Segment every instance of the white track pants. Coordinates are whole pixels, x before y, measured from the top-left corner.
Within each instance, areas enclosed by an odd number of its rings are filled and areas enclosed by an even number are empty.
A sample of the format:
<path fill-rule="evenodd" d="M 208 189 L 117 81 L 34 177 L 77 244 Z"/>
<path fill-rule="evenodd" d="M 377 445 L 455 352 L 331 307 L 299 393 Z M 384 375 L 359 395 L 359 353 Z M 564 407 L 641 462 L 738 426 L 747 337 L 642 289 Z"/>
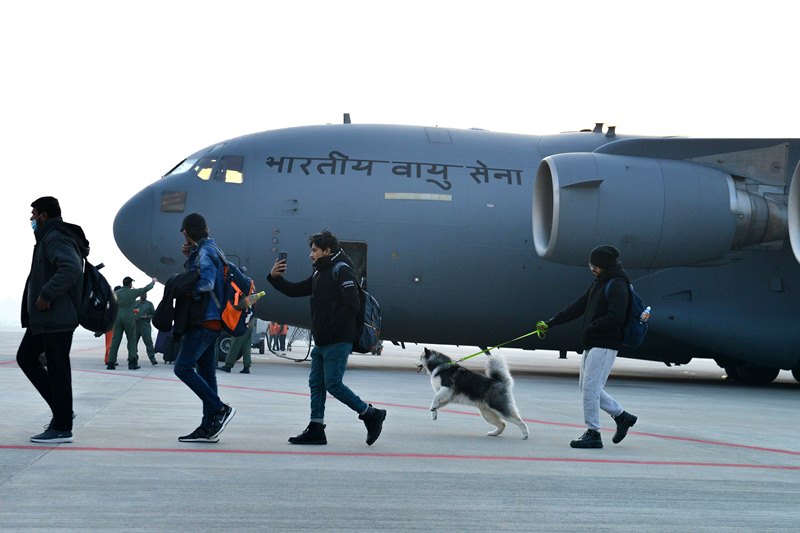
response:
<path fill-rule="evenodd" d="M 614 417 L 619 416 L 623 411 L 623 407 L 612 397 L 603 391 L 617 355 L 617 350 L 605 348 L 592 348 L 584 353 L 581 363 L 579 385 L 583 398 L 583 409 L 586 426 L 590 429 L 600 430 L 599 410 L 601 409 Z"/>

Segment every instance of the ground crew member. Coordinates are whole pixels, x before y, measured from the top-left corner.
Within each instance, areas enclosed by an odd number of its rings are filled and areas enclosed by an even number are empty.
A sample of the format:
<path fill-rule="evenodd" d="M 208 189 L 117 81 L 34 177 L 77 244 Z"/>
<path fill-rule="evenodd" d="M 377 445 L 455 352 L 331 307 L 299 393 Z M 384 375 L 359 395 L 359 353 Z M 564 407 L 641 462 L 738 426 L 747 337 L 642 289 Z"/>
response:
<path fill-rule="evenodd" d="M 107 370 L 114 370 L 117 365 L 118 350 L 121 343 L 123 331 L 127 339 L 128 359 L 128 369 L 133 370 L 139 369 L 137 349 L 137 339 L 136 335 L 133 310 L 136 299 L 154 287 L 156 281 L 154 277 L 147 286 L 136 289 L 132 288 L 133 278 L 125 277 L 121 288 L 116 293 L 118 304 L 118 311 L 113 330 L 113 337 L 107 365 Z"/>
<path fill-rule="evenodd" d="M 245 333 L 238 337 L 233 338 L 223 366 L 217 366 L 217 369 L 225 372 L 230 373 L 237 360 L 242 357 L 244 366 L 240 373 L 249 374 L 252 362 L 251 353 L 253 331 L 256 321 L 255 319 L 251 319 L 246 329 Z"/>
<path fill-rule="evenodd" d="M 158 365 L 156 358 L 152 337 L 151 321 L 154 313 L 154 307 L 153 303 L 147 300 L 146 293 L 141 295 L 139 300 L 134 305 L 135 327 L 138 348 L 138 340 L 142 337 L 148 357 L 152 365 Z"/>

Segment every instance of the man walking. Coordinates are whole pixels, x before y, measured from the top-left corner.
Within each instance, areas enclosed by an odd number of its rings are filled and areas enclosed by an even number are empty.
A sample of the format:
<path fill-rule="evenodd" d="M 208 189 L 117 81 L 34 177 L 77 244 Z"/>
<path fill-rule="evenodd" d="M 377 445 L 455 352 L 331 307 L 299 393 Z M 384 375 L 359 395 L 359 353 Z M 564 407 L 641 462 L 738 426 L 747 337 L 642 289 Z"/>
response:
<path fill-rule="evenodd" d="M 570 442 L 572 448 L 602 448 L 599 413 L 601 409 L 614 417 L 617 428 L 611 442 L 617 444 L 624 439 L 628 431 L 637 421 L 637 417 L 625 411 L 622 406 L 603 389 L 622 343 L 622 327 L 626 317 L 629 303 L 629 278 L 619 261 L 619 251 L 612 246 L 604 245 L 595 248 L 591 251 L 589 266 L 595 278 L 586 292 L 572 304 L 536 328 L 544 332 L 549 327 L 562 324 L 583 316 L 582 341 L 584 353 L 581 363 L 579 383 L 583 398 L 583 409 L 587 431 L 579 438 Z"/>
<path fill-rule="evenodd" d="M 157 362 L 152 337 L 151 321 L 155 310 L 153 303 L 148 300 L 145 292 L 134 305 L 134 310 L 136 339 L 137 349 L 140 337 L 143 340 L 148 357 L 152 365 L 157 365 Z"/>
<path fill-rule="evenodd" d="M 33 201 L 30 220 L 35 237 L 31 269 L 25 285 L 21 309 L 21 324 L 26 330 L 17 352 L 17 361 L 20 368 L 51 409 L 52 417 L 44 432 L 31 437 L 31 441 L 41 443 L 68 443 L 73 441 L 72 426 L 73 416 L 70 353 L 74 331 L 78 325 L 78 309 L 82 288 L 83 258 L 89 254 L 89 244 L 81 227 L 63 221 L 58 199 L 47 196 Z M 40 362 L 41 353 L 46 358 L 46 369 Z"/>
<path fill-rule="evenodd" d="M 174 374 L 182 381 L 202 400 L 203 414 L 200 426 L 188 435 L 180 436 L 178 440 L 182 442 L 217 443 L 220 435 L 237 411 L 220 400 L 217 390 L 215 345 L 222 328 L 220 304 L 223 300 L 223 269 L 220 255 L 213 239 L 209 238 L 209 233 L 205 218 L 194 212 L 184 218 L 181 228 L 185 241 L 181 250 L 187 258 L 184 264 L 186 273 L 198 272 L 198 278 L 190 298 L 193 306 L 200 306 L 200 324 L 190 324 L 180 339 L 180 348 L 174 364 Z"/>
<path fill-rule="evenodd" d="M 292 283 L 283 278 L 286 268 L 286 260 L 276 260 L 267 279 L 280 292 L 291 297 L 311 296 L 311 313 L 312 333 L 315 345 L 311 353 L 311 368 L 309 377 L 310 399 L 310 423 L 302 433 L 288 439 L 291 444 L 326 444 L 324 417 L 326 391 L 357 413 L 367 428 L 367 444 L 372 445 L 381 433 L 386 411 L 367 404 L 342 382 L 348 359 L 357 336 L 357 314 L 360 308 L 358 285 L 350 260 L 340 247 L 338 239 L 330 232 L 324 231 L 309 238 L 310 258 L 313 264 L 313 274 L 304 281 Z M 341 267 L 334 267 L 339 263 L 344 263 Z"/>
<path fill-rule="evenodd" d="M 132 288 L 133 279 L 128 276 L 123 279 L 123 286 L 115 292 L 118 303 L 118 310 L 113 330 L 112 343 L 107 364 L 107 370 L 114 370 L 117 365 L 118 352 L 124 332 L 127 340 L 128 366 L 129 370 L 136 370 L 140 368 L 138 364 L 137 341 L 134 313 L 134 305 L 137 298 L 153 288 L 157 279 L 152 278 L 150 283 L 144 287 L 136 289 Z"/>

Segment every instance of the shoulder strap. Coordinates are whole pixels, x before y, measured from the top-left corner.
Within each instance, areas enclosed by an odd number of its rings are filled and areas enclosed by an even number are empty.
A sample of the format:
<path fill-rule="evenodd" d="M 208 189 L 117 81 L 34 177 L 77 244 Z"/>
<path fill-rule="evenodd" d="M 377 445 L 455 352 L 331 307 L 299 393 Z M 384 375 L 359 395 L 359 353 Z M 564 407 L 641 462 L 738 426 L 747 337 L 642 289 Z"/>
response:
<path fill-rule="evenodd" d="M 206 242 L 202 246 L 207 246 L 215 251 L 221 260 L 224 264 L 228 264 L 228 261 L 224 254 L 220 248 L 216 246 L 216 244 Z"/>
<path fill-rule="evenodd" d="M 351 267 L 345 262 L 337 262 L 333 267 L 332 271 L 333 279 L 338 281 L 339 270 L 343 267 L 350 269 L 354 276 L 358 289 L 362 288 L 360 282 L 355 275 L 355 273 Z"/>
<path fill-rule="evenodd" d="M 609 295 L 609 290 L 612 283 L 616 280 L 620 280 L 624 282 L 625 280 L 624 278 L 617 277 L 613 278 L 612 278 L 606 282 L 604 289 L 604 293 L 607 299 L 608 299 Z M 630 284 L 626 283 L 627 287 L 628 285 L 628 289 L 630 292 Z"/>

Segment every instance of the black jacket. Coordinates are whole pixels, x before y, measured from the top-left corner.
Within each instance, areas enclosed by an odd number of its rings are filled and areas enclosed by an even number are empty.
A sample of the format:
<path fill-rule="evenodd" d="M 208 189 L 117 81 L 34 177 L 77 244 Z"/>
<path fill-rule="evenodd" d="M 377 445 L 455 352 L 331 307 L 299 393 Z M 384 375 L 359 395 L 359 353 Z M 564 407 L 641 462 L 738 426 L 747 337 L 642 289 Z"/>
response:
<path fill-rule="evenodd" d="M 629 293 L 628 289 L 629 279 L 627 274 L 621 266 L 616 266 L 608 269 L 601 275 L 594 280 L 586 292 L 572 304 L 545 322 L 550 326 L 566 323 L 583 315 L 582 338 L 582 345 L 585 350 L 595 347 L 619 350 L 622 344 L 622 327 L 626 318 L 629 301 Z M 616 278 L 622 278 L 611 283 L 606 298 L 606 284 L 610 282 Z"/>
<path fill-rule="evenodd" d="M 192 294 L 199 278 L 199 273 L 195 270 L 172 275 L 165 284 L 163 296 L 153 315 L 152 323 L 159 331 L 172 333 L 174 339 L 180 338 L 189 328 L 202 324 L 210 293 L 206 292 L 196 295 Z"/>
<path fill-rule="evenodd" d="M 275 278 L 268 276 L 268 280 L 275 289 L 284 294 L 291 297 L 311 296 L 311 330 L 315 343 L 322 346 L 342 342 L 355 342 L 357 335 L 357 325 L 356 318 L 361 305 L 357 281 L 348 256 L 341 250 L 335 254 L 321 258 L 315 263 L 313 275 L 303 281 L 295 283 L 289 282 L 282 277 Z M 337 279 L 333 278 L 333 266 L 340 262 L 346 263 L 351 268 L 339 268 Z"/>
<path fill-rule="evenodd" d="M 61 217 L 52 217 L 35 230 L 36 245 L 34 247 L 30 273 L 26 281 L 21 304 L 21 323 L 23 328 L 29 328 L 33 334 L 52 333 L 74 331 L 78 325 L 78 308 L 81 298 L 83 274 L 83 259 L 89 254 L 89 244 L 80 226 L 64 222 Z M 39 296 L 50 302 L 50 309 L 40 312 L 36 307 L 36 302 Z"/>

